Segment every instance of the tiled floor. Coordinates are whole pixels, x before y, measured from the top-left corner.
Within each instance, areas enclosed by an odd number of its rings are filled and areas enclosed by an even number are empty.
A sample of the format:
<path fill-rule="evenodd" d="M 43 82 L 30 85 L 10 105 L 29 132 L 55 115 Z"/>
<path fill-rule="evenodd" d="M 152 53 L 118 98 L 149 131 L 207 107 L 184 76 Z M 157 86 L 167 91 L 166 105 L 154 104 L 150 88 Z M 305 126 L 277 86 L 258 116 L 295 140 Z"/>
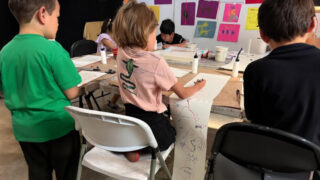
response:
<path fill-rule="evenodd" d="M 24 159 L 22 152 L 18 143 L 14 138 L 12 130 L 11 119 L 10 112 L 6 108 L 4 104 L 4 100 L 0 98 L 0 179 L 9 180 L 27 180 L 27 166 Z M 223 124 L 233 121 L 239 121 L 235 118 L 227 118 L 221 115 L 215 115 L 211 114 L 209 126 L 211 127 L 218 128 Z M 110 178 L 98 173 L 84 167 L 82 175 L 82 180 L 110 180 Z M 207 155 L 209 154 L 215 135 L 217 129 L 209 129 L 208 134 Z M 169 156 L 166 161 L 170 170 L 172 172 L 174 149 Z M 161 180 L 167 179 L 165 173 L 161 170 L 156 174 L 156 179 Z M 106 107 L 107 98 L 110 98 L 110 94 L 109 96 L 101 98 L 98 101 L 102 108 Z M 74 104 L 77 105 L 77 103 Z"/>

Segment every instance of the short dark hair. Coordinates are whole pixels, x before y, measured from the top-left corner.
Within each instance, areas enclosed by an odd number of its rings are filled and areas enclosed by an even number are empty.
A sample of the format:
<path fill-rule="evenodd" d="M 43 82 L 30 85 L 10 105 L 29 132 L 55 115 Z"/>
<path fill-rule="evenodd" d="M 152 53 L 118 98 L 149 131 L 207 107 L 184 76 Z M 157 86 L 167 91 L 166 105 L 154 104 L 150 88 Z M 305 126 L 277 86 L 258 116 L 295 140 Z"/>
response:
<path fill-rule="evenodd" d="M 175 25 L 173 21 L 169 19 L 166 19 L 162 21 L 160 28 L 161 33 L 166 34 L 173 34 L 171 33 L 175 32 Z"/>
<path fill-rule="evenodd" d="M 11 12 L 15 17 L 19 23 L 29 23 L 31 20 L 36 11 L 40 9 L 41 6 L 44 6 L 50 15 L 51 15 L 55 8 L 55 6 L 56 0 L 9 0 L 8 3 L 9 8 Z"/>
<path fill-rule="evenodd" d="M 285 41 L 289 41 L 300 35 L 301 36 L 305 35 L 312 22 L 312 18 L 315 16 L 315 12 L 313 0 L 264 0 L 259 9 L 258 16 L 258 24 L 260 29 L 263 33 L 267 37 L 272 39 L 277 42 Z"/>
<path fill-rule="evenodd" d="M 101 32 L 99 33 L 107 33 L 112 32 L 112 24 L 113 22 L 111 18 L 107 18 L 103 23 L 101 28 Z"/>

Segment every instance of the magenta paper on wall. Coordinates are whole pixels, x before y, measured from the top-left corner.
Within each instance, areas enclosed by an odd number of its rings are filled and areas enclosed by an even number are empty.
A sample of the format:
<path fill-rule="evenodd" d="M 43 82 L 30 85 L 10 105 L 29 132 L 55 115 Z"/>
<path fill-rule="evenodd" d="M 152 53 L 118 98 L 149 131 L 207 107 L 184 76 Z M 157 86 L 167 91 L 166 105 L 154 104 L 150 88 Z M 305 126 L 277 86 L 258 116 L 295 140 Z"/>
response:
<path fill-rule="evenodd" d="M 190 2 L 192 3 L 182 3 L 181 12 L 181 25 L 194 25 L 195 23 L 195 9 L 196 3 L 194 2 Z"/>
<path fill-rule="evenodd" d="M 240 14 L 241 8 L 241 4 L 225 4 L 225 7 L 223 19 L 224 22 L 238 22 Z"/>
<path fill-rule="evenodd" d="M 201 17 L 205 18 L 216 19 L 219 3 L 218 1 L 211 1 L 199 0 L 197 15 L 197 17 Z"/>
<path fill-rule="evenodd" d="M 172 4 L 172 0 L 155 0 L 154 3 L 155 4 Z"/>
<path fill-rule="evenodd" d="M 261 3 L 264 1 L 262 0 L 246 0 L 246 4 L 254 4 Z"/>
<path fill-rule="evenodd" d="M 240 26 L 239 24 L 220 24 L 218 33 L 218 37 L 217 40 L 220 41 L 237 42 L 239 34 Z"/>

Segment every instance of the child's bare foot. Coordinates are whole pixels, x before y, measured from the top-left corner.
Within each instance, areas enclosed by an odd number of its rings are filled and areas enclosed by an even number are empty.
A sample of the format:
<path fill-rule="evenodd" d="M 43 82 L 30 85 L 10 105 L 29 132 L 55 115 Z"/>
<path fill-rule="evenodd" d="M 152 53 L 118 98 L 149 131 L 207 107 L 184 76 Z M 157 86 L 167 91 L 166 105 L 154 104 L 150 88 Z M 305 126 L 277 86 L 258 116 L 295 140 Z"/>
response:
<path fill-rule="evenodd" d="M 133 162 L 137 162 L 139 160 L 140 156 L 139 152 L 138 151 L 135 151 L 131 152 L 126 152 L 124 153 L 125 157 L 129 160 L 127 161 Z"/>

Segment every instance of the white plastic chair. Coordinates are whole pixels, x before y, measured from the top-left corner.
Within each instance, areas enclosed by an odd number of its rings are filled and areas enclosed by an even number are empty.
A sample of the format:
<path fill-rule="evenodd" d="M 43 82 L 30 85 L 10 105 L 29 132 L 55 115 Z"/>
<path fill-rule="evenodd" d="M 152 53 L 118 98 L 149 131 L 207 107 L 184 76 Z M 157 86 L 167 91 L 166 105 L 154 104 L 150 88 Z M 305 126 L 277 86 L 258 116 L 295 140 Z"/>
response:
<path fill-rule="evenodd" d="M 81 164 L 93 170 L 117 179 L 137 179 L 141 180 L 151 178 L 149 179 L 154 180 L 155 173 L 157 172 L 161 165 L 164 169 L 169 179 L 171 179 L 171 175 L 164 160 L 169 154 L 173 147 L 173 143 L 166 151 L 160 152 L 159 150 L 157 142 L 149 126 L 144 122 L 136 118 L 123 115 L 85 109 L 72 106 L 67 106 L 65 109 L 75 120 L 77 130 L 81 130 L 82 134 L 85 138 L 83 140 L 80 157 L 77 179 L 80 179 L 81 175 Z M 138 162 L 132 163 L 127 160 L 122 153 L 113 153 L 116 152 L 127 152 L 141 149 L 150 146 L 152 150 L 152 155 L 143 155 Z M 85 153 L 86 149 L 85 139 L 94 146 L 89 152 Z M 160 162 L 160 163 L 156 160 L 156 156 Z"/>

